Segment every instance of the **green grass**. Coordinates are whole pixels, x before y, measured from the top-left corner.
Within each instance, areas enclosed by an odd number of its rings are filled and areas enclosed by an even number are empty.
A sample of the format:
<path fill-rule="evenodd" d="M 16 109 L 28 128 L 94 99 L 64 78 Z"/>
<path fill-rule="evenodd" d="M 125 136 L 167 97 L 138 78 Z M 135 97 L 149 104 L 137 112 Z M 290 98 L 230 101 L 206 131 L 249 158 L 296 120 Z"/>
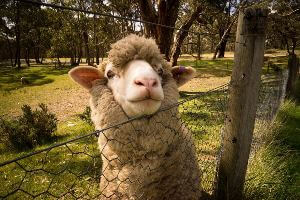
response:
<path fill-rule="evenodd" d="M 50 192 L 41 195 L 38 199 L 55 199 L 50 196 L 63 196 L 67 199 L 75 199 L 72 195 L 92 198 L 98 195 L 99 187 L 99 178 L 101 171 L 101 161 L 97 144 L 96 137 L 92 136 L 22 160 L 19 164 L 13 163 L 0 168 L 1 195 L 18 188 L 28 191 L 36 196 L 44 191 Z M 263 133 L 258 131 L 256 135 L 261 144 L 251 156 L 247 177 L 245 193 L 248 199 L 296 199 L 299 185 L 299 143 L 300 107 L 291 103 L 287 109 L 282 108 L 277 120 L 271 125 L 262 125 L 265 131 Z M 0 113 L 6 117 L 11 118 L 17 115 L 22 104 L 36 105 L 40 103 L 50 104 L 54 102 L 62 114 L 69 116 L 65 119 L 60 121 L 56 135 L 58 139 L 56 143 L 62 142 L 81 135 L 87 134 L 93 131 L 93 127 L 75 116 L 81 111 L 77 110 L 71 115 L 65 111 L 65 104 L 64 100 L 70 98 L 73 93 L 78 92 L 79 87 L 70 80 L 67 74 L 68 68 L 58 70 L 50 65 L 32 65 L 34 66 L 19 71 L 0 65 Z M 193 132 L 200 166 L 203 172 L 202 186 L 206 192 L 211 193 L 215 176 L 216 157 L 220 147 L 220 133 L 224 118 L 224 93 L 221 92 L 198 98 L 185 103 L 179 107 L 182 119 Z M 223 77 L 230 76 L 234 60 L 230 58 L 213 60 L 202 60 L 197 62 L 190 60 L 181 60 L 178 64 L 194 66 L 200 74 L 208 74 L 214 77 Z M 9 151 L 0 143 L 0 162 L 24 155 L 36 150 L 47 148 L 50 144 L 39 146 L 31 151 L 21 152 Z M 275 57 L 271 60 L 283 68 L 287 61 L 286 57 Z M 21 199 L 30 198 L 24 192 L 18 191 L 8 199 Z M 29 78 L 30 85 L 21 85 L 20 78 L 24 76 Z M 181 99 L 189 98 L 189 94 L 181 93 Z M 263 74 L 267 74 L 267 63 L 264 64 Z M 59 107 L 60 103 L 64 106 Z M 274 73 L 271 69 L 270 73 Z"/>
<path fill-rule="evenodd" d="M 262 144 L 253 154 L 253 156 L 250 160 L 247 175 L 246 187 L 245 190 L 247 199 L 288 200 L 300 199 L 300 106 L 287 100 L 281 107 L 275 121 L 270 124 L 264 124 L 261 129 L 257 130 L 256 138 L 260 138 Z"/>
<path fill-rule="evenodd" d="M 8 92 L 14 90 L 15 90 L 26 87 L 39 86 L 51 83 L 59 79 L 59 76 L 67 73 L 69 69 L 68 68 L 58 69 L 60 70 L 56 69 L 51 65 L 45 64 L 46 65 L 36 64 L 32 64 L 32 66 L 30 67 L 23 68 L 20 70 L 3 65 L 0 65 L 1 76 L 0 77 L 0 91 L 4 92 Z M 26 77 L 26 78 L 29 82 L 29 84 L 22 85 L 21 82 L 21 77 Z"/>
<path fill-rule="evenodd" d="M 93 135 L 76 141 L 32 156 L 21 160 L 16 163 L 12 163 L 0 168 L 0 179 L 3 184 L 0 190 L 0 197 L 19 188 L 28 192 L 35 196 L 47 191 L 53 195 L 59 197 L 68 192 L 73 195 L 79 196 L 88 191 L 88 195 L 92 197 L 98 194 L 97 191 L 101 169 L 101 161 L 97 144 L 97 138 Z M 73 118 L 66 122 L 59 124 L 58 129 L 55 133 L 59 138 L 55 143 L 60 143 L 74 138 L 79 136 L 89 134 L 95 129 L 90 125 L 77 118 Z M 50 144 L 46 145 L 40 146 L 30 151 L 21 152 L 7 151 L 2 147 L 0 153 L 0 163 L 41 149 L 47 148 Z M 24 199 L 28 197 L 25 192 L 19 191 L 7 199 Z M 43 196 L 44 195 L 38 197 L 41 199 L 49 195 Z"/>
<path fill-rule="evenodd" d="M 182 60 L 178 62 L 180 64 L 178 65 L 191 66 L 197 69 L 197 71 L 201 74 L 209 74 L 213 76 L 219 77 L 230 76 L 231 74 L 233 64 L 233 60 L 231 59 L 218 59 L 214 60 L 206 60 L 196 61 L 198 62 L 191 60 Z"/>
<path fill-rule="evenodd" d="M 181 65 L 187 66 L 191 66 L 197 69 L 197 71 L 201 74 L 208 74 L 217 77 L 221 77 L 230 76 L 231 74 L 234 63 L 233 58 L 224 58 L 226 59 L 205 60 L 198 61 L 189 59 L 190 60 L 179 60 L 178 64 Z M 282 69 L 286 68 L 287 62 L 287 56 L 277 56 L 275 57 L 267 57 L 269 61 L 271 61 L 276 65 Z M 267 74 L 273 74 L 278 72 L 274 72 L 271 68 L 268 72 L 268 63 L 267 60 L 264 64 L 262 71 L 262 74 L 266 75 Z"/>
<path fill-rule="evenodd" d="M 70 80 L 67 73 L 70 68 L 56 69 L 53 66 L 45 64 L 47 65 L 33 65 L 29 68 L 25 68 L 21 70 L 13 69 L 9 67 L 5 66 L 0 66 L 0 113 L 6 117 L 11 118 L 16 116 L 20 114 L 21 106 L 25 104 L 28 104 L 35 107 L 40 103 L 44 103 L 48 105 L 50 109 L 59 110 L 62 112 L 58 116 L 68 115 L 68 113 L 64 112 L 65 108 L 60 108 L 57 106 L 64 106 L 69 103 L 66 98 L 70 97 L 70 93 L 75 93 L 80 88 Z M 29 81 L 29 85 L 22 85 L 20 79 L 22 77 L 27 77 Z M 53 103 L 57 104 L 51 106 Z"/>
<path fill-rule="evenodd" d="M 224 120 L 224 114 L 223 112 L 225 109 L 224 101 L 226 96 L 224 91 L 220 91 L 218 92 L 213 92 L 210 94 L 204 96 L 200 96 L 179 106 L 179 110 L 181 114 L 181 118 L 190 130 L 192 131 L 195 143 L 198 160 L 199 165 L 202 172 L 202 181 L 201 183 L 202 187 L 207 193 L 212 194 L 214 185 L 214 179 L 216 175 L 216 160 L 218 153 L 220 149 L 221 141 L 221 135 L 220 137 L 221 130 Z M 183 99 L 188 98 L 186 95 Z"/>

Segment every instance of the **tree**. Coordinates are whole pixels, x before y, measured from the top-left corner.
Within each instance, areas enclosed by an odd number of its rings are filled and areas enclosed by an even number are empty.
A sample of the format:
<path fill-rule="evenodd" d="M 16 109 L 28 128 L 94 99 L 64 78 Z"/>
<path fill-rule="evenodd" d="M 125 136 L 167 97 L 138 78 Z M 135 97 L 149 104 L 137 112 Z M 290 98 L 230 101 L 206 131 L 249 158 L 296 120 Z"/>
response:
<path fill-rule="evenodd" d="M 173 47 L 172 56 L 172 66 L 173 66 L 177 65 L 177 61 L 181 53 L 181 49 L 184 41 L 188 35 L 188 31 L 184 31 L 180 30 L 181 31 L 178 31 L 175 37 L 175 42 Z M 181 29 L 185 30 L 189 30 L 193 24 L 199 17 L 202 12 L 203 12 L 204 8 L 203 4 L 199 3 L 201 4 L 196 5 L 194 11 L 193 9 L 191 16 L 189 12 L 186 12 L 184 18 L 186 18 L 180 28 Z"/>
<path fill-rule="evenodd" d="M 219 37 L 219 41 L 215 48 L 213 59 L 217 57 L 222 59 L 225 55 L 226 47 L 228 39 L 229 39 L 231 30 L 237 19 L 237 17 L 239 6 L 244 1 L 228 0 L 219 0 L 217 1 L 210 1 L 212 6 L 214 7 L 214 9 L 218 11 L 218 13 L 215 18 L 216 22 L 216 27 Z"/>
<path fill-rule="evenodd" d="M 268 37 L 271 43 L 280 43 L 284 45 L 287 51 L 288 55 L 288 66 L 289 74 L 286 91 L 288 96 L 292 96 L 294 92 L 295 88 L 295 84 L 298 79 L 299 75 L 299 59 L 295 52 L 296 47 L 300 45 L 300 2 L 293 0 L 275 0 L 273 1 L 268 1 L 271 8 L 270 20 L 271 24 L 269 31 Z"/>
<path fill-rule="evenodd" d="M 139 6 L 141 14 L 141 18 L 146 21 L 150 22 L 164 25 L 174 27 L 178 16 L 178 12 L 180 4 L 180 0 L 161 0 L 157 1 L 145 0 L 136 0 Z M 144 23 L 146 36 L 155 38 L 158 45 L 160 49 L 161 53 L 163 53 L 168 61 L 170 61 L 171 45 L 172 47 L 174 29 L 160 26 L 146 23 Z"/>

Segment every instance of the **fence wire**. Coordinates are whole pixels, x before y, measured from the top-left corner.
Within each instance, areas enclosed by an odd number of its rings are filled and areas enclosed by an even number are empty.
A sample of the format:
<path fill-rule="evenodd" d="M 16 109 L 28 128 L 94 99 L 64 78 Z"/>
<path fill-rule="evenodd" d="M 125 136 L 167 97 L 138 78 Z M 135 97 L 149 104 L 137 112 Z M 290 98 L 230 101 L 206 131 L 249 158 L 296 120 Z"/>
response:
<path fill-rule="evenodd" d="M 140 118 L 121 123 L 104 130 L 100 130 L 94 133 L 82 136 L 78 138 L 59 144 L 54 145 L 47 148 L 0 164 L 0 179 L 3 184 L 0 190 L 0 197 L 4 199 L 61 199 L 65 198 L 70 199 L 92 199 L 103 198 L 101 191 L 106 189 L 110 183 L 117 183 L 117 187 L 122 187 L 122 184 L 138 184 L 140 180 L 123 180 L 117 175 L 113 178 L 109 178 L 108 164 L 106 165 L 107 170 L 103 169 L 104 165 L 103 159 L 107 156 L 106 151 L 110 143 L 119 142 L 123 143 L 110 138 L 111 132 L 117 133 L 130 126 L 133 131 L 133 135 L 145 134 L 145 129 L 138 125 L 149 118 L 148 115 Z M 205 93 L 200 93 L 191 95 L 181 92 L 182 100 L 177 104 L 161 109 L 157 115 L 166 115 L 174 119 L 160 121 L 158 117 L 152 116 L 155 127 L 163 132 L 161 135 L 168 135 L 168 138 L 157 138 L 155 131 L 149 129 L 147 141 L 154 140 L 162 145 L 169 147 L 177 139 L 185 142 L 186 138 L 177 138 L 178 131 L 186 127 L 191 131 L 193 139 L 196 149 L 197 161 L 202 172 L 202 188 L 206 191 L 212 193 L 213 186 L 216 169 L 217 156 L 220 145 L 220 129 L 223 123 L 223 115 L 226 103 L 226 98 L 227 84 Z M 96 135 L 105 137 L 107 143 L 102 146 L 103 148 L 99 150 Z M 109 165 L 115 165 L 117 161 L 124 165 L 127 161 L 120 158 L 111 159 L 107 158 Z M 146 166 L 140 166 L 143 173 L 148 174 L 153 170 Z M 131 140 L 123 145 L 130 147 L 135 141 Z M 177 121 L 177 126 L 168 123 L 174 120 Z M 118 194 L 111 193 L 111 196 L 104 196 L 109 199 Z M 184 147 L 188 152 L 189 146 L 183 142 Z M 145 195 L 135 197 L 138 199 L 145 199 Z M 181 162 L 186 163 L 187 167 L 190 163 L 187 161 L 183 160 Z M 100 182 L 106 186 L 99 187 Z M 175 114 L 177 109 L 179 110 L 179 115 Z M 199 191 L 201 187 L 199 184 Z"/>
<path fill-rule="evenodd" d="M 112 133 L 121 133 L 125 128 L 132 131 L 131 135 L 144 135 L 147 142 L 153 141 L 157 145 L 171 147 L 176 138 L 181 141 L 183 146 L 182 150 L 187 151 L 191 148 L 189 143 L 183 143 L 187 139 L 178 137 L 178 132 L 188 127 L 195 146 L 197 162 L 201 171 L 201 184 L 198 188 L 213 196 L 218 162 L 222 144 L 221 131 L 224 121 L 224 117 L 227 106 L 228 94 L 227 95 L 228 83 L 207 92 L 192 93 L 188 92 L 180 92 L 181 100 L 177 103 L 161 109 L 157 114 L 151 117 L 156 129 L 163 131 L 158 138 L 155 131 L 149 129 L 145 135 L 145 127 L 140 126 L 145 120 L 149 120 L 149 116 L 138 117 L 86 135 L 40 150 L 0 164 L 0 179 L 2 183 L 0 190 L 0 198 L 5 199 L 99 199 L 120 199 L 124 198 L 117 193 L 105 191 L 114 187 L 125 187 L 129 184 L 142 185 L 142 177 L 138 178 L 128 175 L 127 179 L 119 176 L 121 171 L 116 171 L 112 177 L 111 168 L 119 165 L 124 166 L 134 158 L 126 157 L 109 157 L 108 153 L 110 144 L 119 143 L 126 148 L 137 148 L 135 139 L 124 142 L 111 137 Z M 269 119 L 277 104 L 269 108 L 263 107 L 273 98 L 280 99 L 284 93 L 281 89 L 286 78 L 268 77 L 264 79 L 260 92 L 257 118 L 265 118 Z M 153 172 L 150 164 L 144 166 L 138 163 L 137 167 L 147 176 Z M 97 136 L 105 138 L 106 143 L 99 148 L 97 142 Z M 138 187 L 136 199 L 147 199 L 144 194 L 138 193 Z M 190 161 L 188 157 L 180 161 L 187 164 L 185 168 L 189 167 Z M 173 119 L 166 120 L 155 116 L 167 116 Z M 164 171 L 165 167 L 159 167 L 155 169 Z M 174 121 L 178 121 L 177 126 L 170 123 Z M 255 148 L 255 140 L 252 147 Z"/>

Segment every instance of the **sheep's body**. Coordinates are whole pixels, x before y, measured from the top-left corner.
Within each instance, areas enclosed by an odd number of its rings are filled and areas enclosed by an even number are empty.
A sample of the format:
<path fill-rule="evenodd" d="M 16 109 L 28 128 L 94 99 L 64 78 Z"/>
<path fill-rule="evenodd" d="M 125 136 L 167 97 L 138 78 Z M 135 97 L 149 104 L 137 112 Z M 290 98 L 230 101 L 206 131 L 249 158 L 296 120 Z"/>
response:
<path fill-rule="evenodd" d="M 102 194 L 100 199 L 178 199 L 199 199 L 201 195 L 200 184 L 200 173 L 195 155 L 195 148 L 190 134 L 184 126 L 179 120 L 177 108 L 173 108 L 169 110 L 160 112 L 151 117 L 132 121 L 132 122 L 107 130 L 100 134 L 99 141 L 99 146 L 103 161 L 101 181 L 100 187 Z M 96 82 L 94 88 L 90 91 L 92 97 L 90 103 L 92 110 L 92 118 L 97 129 L 102 129 L 129 119 L 115 100 L 111 92 L 101 81 Z M 175 81 L 170 78 L 164 87 L 165 98 L 163 102 L 162 107 L 170 105 L 178 101 L 178 90 Z"/>
<path fill-rule="evenodd" d="M 200 176 L 193 140 L 191 135 L 180 120 L 177 106 L 161 111 L 150 117 L 140 118 L 106 130 L 99 135 L 99 146 L 103 162 L 100 187 L 101 191 L 101 199 L 121 199 L 170 200 L 174 199 L 179 200 L 187 199 L 188 200 L 199 199 L 201 195 Z M 154 40 L 131 35 L 113 44 L 108 56 L 108 63 L 102 63 L 100 70 L 90 67 L 77 67 L 69 72 L 70 76 L 78 83 L 89 90 L 91 97 L 90 105 L 92 112 L 92 119 L 97 129 L 101 130 L 126 121 L 131 117 L 135 117 L 144 114 L 152 114 L 160 108 L 165 108 L 178 102 L 179 94 L 178 87 L 192 78 L 195 73 L 194 69 L 187 67 L 171 67 L 163 58 Z"/>

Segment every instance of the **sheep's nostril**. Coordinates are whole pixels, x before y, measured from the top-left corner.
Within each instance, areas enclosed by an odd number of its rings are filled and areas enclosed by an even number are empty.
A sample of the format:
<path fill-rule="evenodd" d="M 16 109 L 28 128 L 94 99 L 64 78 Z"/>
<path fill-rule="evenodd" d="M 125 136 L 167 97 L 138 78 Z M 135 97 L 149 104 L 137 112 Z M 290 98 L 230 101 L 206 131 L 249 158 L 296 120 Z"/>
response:
<path fill-rule="evenodd" d="M 155 79 L 138 79 L 134 81 L 134 83 L 135 85 L 144 87 L 148 89 L 150 89 L 158 86 L 158 81 Z"/>
<path fill-rule="evenodd" d="M 144 86 L 144 83 L 143 82 L 139 80 L 135 80 L 135 84 L 140 86 Z"/>
<path fill-rule="evenodd" d="M 152 87 L 156 87 L 158 84 L 159 83 L 155 80 L 153 80 L 151 85 Z"/>

